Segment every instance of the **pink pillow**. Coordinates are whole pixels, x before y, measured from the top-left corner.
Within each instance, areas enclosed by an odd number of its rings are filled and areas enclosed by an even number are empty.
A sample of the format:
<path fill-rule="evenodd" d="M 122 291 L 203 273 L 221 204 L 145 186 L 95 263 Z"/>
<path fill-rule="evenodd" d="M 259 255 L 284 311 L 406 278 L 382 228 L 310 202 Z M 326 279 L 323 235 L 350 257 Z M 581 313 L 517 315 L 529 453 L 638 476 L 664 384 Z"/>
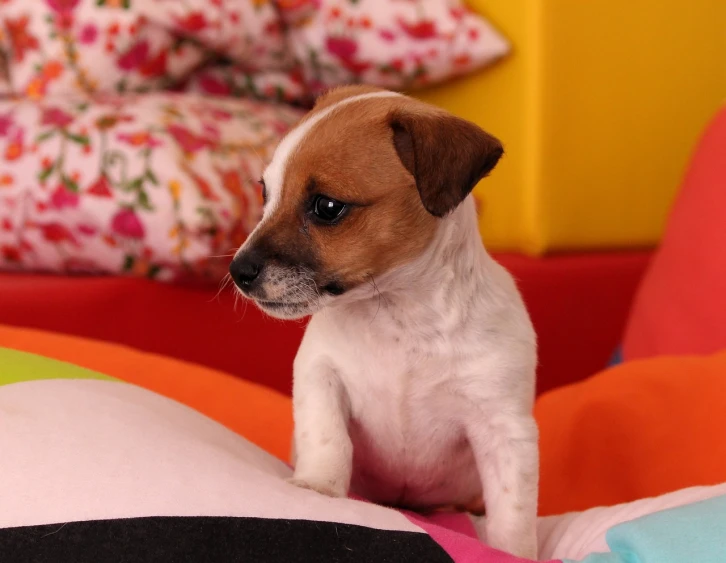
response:
<path fill-rule="evenodd" d="M 261 201 L 258 182 L 263 166 L 281 137 L 302 115 L 292 108 L 242 99 L 204 98 L 193 95 L 158 93 L 136 96 L 98 98 L 91 102 L 66 97 L 31 100 L 0 101 L 0 158 L 5 159 L 0 174 L 0 269 L 127 274 L 167 279 L 190 275 L 220 278 L 226 267 L 229 253 L 241 243 L 260 217 Z"/>
<path fill-rule="evenodd" d="M 220 56 L 235 58 L 236 62 L 269 69 L 289 68 L 294 64 L 287 51 L 280 20 L 272 2 L 259 3 L 252 0 L 189 0 L 184 2 L 160 0 L 131 1 L 127 0 L 3 0 L 0 21 L 10 55 L 9 73 L 14 93 L 36 99 L 48 95 L 76 92 L 119 92 L 158 90 L 177 84 L 205 60 Z"/>
<path fill-rule="evenodd" d="M 726 275 L 726 107 L 722 107 L 711 123 L 697 148 L 670 216 L 663 240 L 646 274 L 636 297 L 624 339 L 623 353 L 626 359 L 668 354 L 707 354 L 726 348 L 726 301 L 724 294 Z"/>
<path fill-rule="evenodd" d="M 339 2 L 335 0 L 278 1 L 288 32 L 290 47 L 300 64 L 309 87 L 314 94 L 331 86 L 347 83 L 361 82 L 394 89 L 406 89 L 440 82 L 455 76 L 470 72 L 506 54 L 509 49 L 508 42 L 481 17 L 468 10 L 460 0 L 428 0 L 424 2 L 395 2 L 387 0 L 359 0 L 355 2 Z"/>

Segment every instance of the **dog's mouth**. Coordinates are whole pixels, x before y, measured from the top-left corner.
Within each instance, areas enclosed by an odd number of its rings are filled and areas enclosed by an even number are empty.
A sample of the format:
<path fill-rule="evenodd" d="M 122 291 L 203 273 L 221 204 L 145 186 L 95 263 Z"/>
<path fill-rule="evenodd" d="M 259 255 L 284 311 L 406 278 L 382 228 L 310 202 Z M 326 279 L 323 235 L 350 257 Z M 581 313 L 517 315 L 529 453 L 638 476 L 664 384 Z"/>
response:
<path fill-rule="evenodd" d="M 303 318 L 315 312 L 316 308 L 314 302 L 301 302 L 267 300 L 255 299 L 256 305 L 265 313 L 275 318 L 292 320 Z"/>
<path fill-rule="evenodd" d="M 257 304 L 262 308 L 275 310 L 278 309 L 298 309 L 310 306 L 307 302 L 296 302 L 278 301 L 256 300 Z"/>

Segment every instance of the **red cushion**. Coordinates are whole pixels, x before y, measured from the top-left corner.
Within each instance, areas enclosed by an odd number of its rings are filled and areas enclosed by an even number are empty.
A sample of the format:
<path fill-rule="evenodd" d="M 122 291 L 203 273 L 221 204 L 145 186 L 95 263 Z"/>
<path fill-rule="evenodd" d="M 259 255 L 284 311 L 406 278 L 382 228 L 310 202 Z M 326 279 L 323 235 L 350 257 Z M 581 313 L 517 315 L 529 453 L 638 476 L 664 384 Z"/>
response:
<path fill-rule="evenodd" d="M 636 358 L 667 354 L 709 353 L 726 348 L 726 299 L 723 294 L 726 281 L 726 108 L 724 106 L 710 124 L 698 146 L 668 221 L 665 235 L 639 290 L 628 325 L 623 348 L 624 358 Z"/>
<path fill-rule="evenodd" d="M 218 297 L 216 288 L 195 288 L 167 285 L 142 279 L 108 278 L 71 278 L 50 276 L 0 274 L 0 323 L 36 328 L 124 344 L 143 350 L 198 363 L 259 382 L 289 394 L 291 389 L 291 365 L 305 325 L 295 322 L 281 322 L 264 317 L 254 306 L 241 303 L 235 309 L 232 291 L 222 291 Z M 649 257 L 649 253 L 604 253 L 553 257 L 540 259 L 511 255 L 497 257 L 517 278 L 530 310 L 540 339 L 540 362 L 538 390 L 542 391 L 584 378 L 604 367 L 620 340 L 631 298 Z"/>

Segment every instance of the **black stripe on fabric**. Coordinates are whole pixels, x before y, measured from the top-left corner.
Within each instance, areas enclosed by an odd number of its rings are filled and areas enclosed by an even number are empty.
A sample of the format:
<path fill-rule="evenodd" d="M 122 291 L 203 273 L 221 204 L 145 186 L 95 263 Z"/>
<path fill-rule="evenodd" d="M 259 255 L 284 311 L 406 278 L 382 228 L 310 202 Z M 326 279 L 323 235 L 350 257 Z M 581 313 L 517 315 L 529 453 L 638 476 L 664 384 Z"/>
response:
<path fill-rule="evenodd" d="M 0 563 L 277 563 L 454 563 L 449 555 L 427 534 L 401 531 L 386 531 L 346 524 L 299 520 L 222 517 L 146 517 L 140 518 L 100 520 L 0 529 Z"/>

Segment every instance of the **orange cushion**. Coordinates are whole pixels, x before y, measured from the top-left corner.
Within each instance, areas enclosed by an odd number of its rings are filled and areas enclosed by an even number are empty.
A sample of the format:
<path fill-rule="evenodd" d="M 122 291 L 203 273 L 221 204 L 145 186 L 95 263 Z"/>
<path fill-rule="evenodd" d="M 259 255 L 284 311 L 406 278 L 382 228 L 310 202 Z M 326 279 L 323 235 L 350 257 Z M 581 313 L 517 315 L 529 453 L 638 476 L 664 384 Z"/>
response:
<path fill-rule="evenodd" d="M 247 438 L 269 452 L 284 460 L 288 460 L 292 431 L 291 399 L 270 389 L 218 371 L 174 359 L 138 351 L 128 347 L 103 342 L 27 329 L 13 328 L 0 325 L 0 346 L 21 350 L 69 362 L 141 386 L 192 407 Z"/>
<path fill-rule="evenodd" d="M 710 357 L 659 358 L 622 364 L 580 383 L 548 392 L 537 401 L 535 413 L 540 425 L 542 470 L 540 503 L 542 515 L 634 500 L 694 485 L 726 482 L 726 443 L 719 430 L 726 425 L 726 352 Z M 214 370 L 113 344 L 0 325 L 0 345 L 71 362 L 139 385 L 186 404 L 229 427 L 285 461 L 288 457 L 292 430 L 292 411 L 290 399 L 272 390 Z"/>
<path fill-rule="evenodd" d="M 655 255 L 638 291 L 626 331 L 623 344 L 624 358 L 631 359 L 666 354 L 702 354 L 715 352 L 726 347 L 726 300 L 723 296 L 723 287 L 726 282 L 726 157 L 726 105 L 716 116 L 706 131 L 696 151 L 670 216 L 661 246 Z"/>
<path fill-rule="evenodd" d="M 726 482 L 726 441 L 722 435 L 726 424 L 726 351 L 716 355 L 700 357 L 665 357 L 629 362 L 603 372 L 585 381 L 547 393 L 539 398 L 536 411 L 541 433 L 541 513 L 545 515 L 625 502 L 656 495 L 695 485 L 709 485 Z"/>

